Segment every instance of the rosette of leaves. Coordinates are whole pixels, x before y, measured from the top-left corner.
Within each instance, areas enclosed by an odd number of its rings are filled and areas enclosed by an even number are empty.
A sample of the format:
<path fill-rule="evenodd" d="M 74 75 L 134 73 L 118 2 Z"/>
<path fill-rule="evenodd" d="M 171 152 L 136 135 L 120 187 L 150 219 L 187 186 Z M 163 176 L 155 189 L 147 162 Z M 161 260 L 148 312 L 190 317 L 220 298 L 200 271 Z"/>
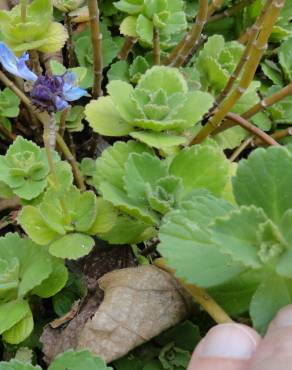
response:
<path fill-rule="evenodd" d="M 168 46 L 172 35 L 180 33 L 187 28 L 186 16 L 184 10 L 184 2 L 181 0 L 121 0 L 114 3 L 117 8 L 123 12 L 129 14 L 123 21 L 120 26 L 120 30 L 123 35 L 138 38 L 143 43 L 152 47 L 154 28 L 159 29 L 161 44 L 163 46 Z"/>
<path fill-rule="evenodd" d="M 0 180 L 10 188 L 14 194 L 25 200 L 30 200 L 37 197 L 43 192 L 47 185 L 47 177 L 49 174 L 49 167 L 45 150 L 40 148 L 34 143 L 19 136 L 17 138 L 7 151 L 5 156 L 0 156 Z"/>
<path fill-rule="evenodd" d="M 28 337 L 32 331 L 34 326 L 32 313 L 29 302 L 30 295 L 36 295 L 43 298 L 47 298 L 52 296 L 62 289 L 66 282 L 67 278 L 67 270 L 62 260 L 50 256 L 45 248 L 41 248 L 29 239 L 22 239 L 16 234 L 10 233 L 0 239 L 0 333 L 5 343 L 18 344 Z"/>
<path fill-rule="evenodd" d="M 28 50 L 35 49 L 47 53 L 56 52 L 62 48 L 67 38 L 67 31 L 61 23 L 53 22 L 53 6 L 51 0 L 34 0 L 29 4 L 27 6 L 26 19 L 25 23 L 21 21 L 21 8 L 19 4 L 9 11 L 0 11 L 0 28 L 4 41 L 12 48 L 15 53 L 20 54 Z"/>
<path fill-rule="evenodd" d="M 264 332 L 269 322 L 280 308 L 291 303 L 292 281 L 291 265 L 292 261 L 291 237 L 292 217 L 292 197 L 291 190 L 292 170 L 292 156 L 291 147 L 275 147 L 267 149 L 257 149 L 247 159 L 240 162 L 236 175 L 233 180 L 233 189 L 237 205 L 233 205 L 210 194 L 197 194 L 182 204 L 181 208 L 170 213 L 165 217 L 159 236 L 161 241 L 159 252 L 165 257 L 168 264 L 175 270 L 177 275 L 188 282 L 210 289 L 215 298 L 232 314 L 237 315 L 249 310 L 254 325 L 259 331 Z"/>
<path fill-rule="evenodd" d="M 94 370 L 112 370 L 112 367 L 107 367 L 104 361 L 99 357 L 93 355 L 88 351 L 76 351 L 70 350 L 57 356 L 47 369 L 50 370 L 75 370 L 79 369 Z M 41 366 L 35 365 L 35 366 L 29 363 L 21 361 L 17 359 L 13 359 L 8 362 L 2 361 L 0 363 L 0 370 L 42 370 Z"/>
<path fill-rule="evenodd" d="M 180 206 L 181 201 L 196 189 L 207 188 L 214 194 L 222 194 L 228 181 L 229 163 L 220 148 L 213 144 L 193 147 L 184 149 L 170 160 L 164 160 L 155 155 L 153 151 L 141 143 L 130 141 L 126 143 L 118 142 L 104 151 L 96 162 L 96 168 L 91 181 L 101 194 L 103 199 L 113 205 L 120 213 L 112 229 L 108 233 L 102 234 L 101 238 L 108 240 L 112 244 L 134 243 L 148 239 L 156 233 L 155 228 L 160 225 L 161 218 L 171 210 Z"/>
<path fill-rule="evenodd" d="M 110 82 L 107 87 L 109 95 L 90 102 L 85 109 L 86 118 L 95 132 L 107 136 L 123 136 L 128 135 L 152 147 L 160 149 L 165 149 L 186 143 L 187 139 L 184 132 L 199 122 L 212 105 L 213 99 L 209 93 L 198 91 L 189 91 L 186 81 L 178 69 L 162 66 L 154 66 L 141 77 L 135 88 L 127 82 L 116 80 Z"/>
<path fill-rule="evenodd" d="M 71 186 L 66 189 L 59 192 L 51 188 L 44 195 L 40 203 L 36 206 L 28 205 L 23 208 L 18 218 L 19 223 L 33 241 L 40 245 L 48 246 L 49 253 L 54 256 L 62 258 L 77 259 L 89 253 L 94 245 L 94 239 L 89 235 L 95 235 L 99 232 L 107 232 L 115 221 L 116 213 L 111 205 L 101 199 L 97 199 L 95 195 L 92 191 L 86 191 L 82 193 L 74 186 Z"/>

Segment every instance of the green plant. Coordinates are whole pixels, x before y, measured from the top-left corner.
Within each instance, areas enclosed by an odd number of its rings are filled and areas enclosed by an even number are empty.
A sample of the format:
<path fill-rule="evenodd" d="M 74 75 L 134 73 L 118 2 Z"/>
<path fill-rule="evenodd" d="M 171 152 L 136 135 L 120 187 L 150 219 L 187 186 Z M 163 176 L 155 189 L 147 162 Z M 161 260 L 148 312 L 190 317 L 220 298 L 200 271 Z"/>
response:
<path fill-rule="evenodd" d="M 195 124 L 199 122 L 212 105 L 213 99 L 209 93 L 198 91 L 189 91 L 187 84 L 182 74 L 177 69 L 163 66 L 155 66 L 146 72 L 140 79 L 135 88 L 131 85 L 123 81 L 115 80 L 110 82 L 107 87 L 109 95 L 90 102 L 86 107 L 85 113 L 86 117 L 94 131 L 105 136 L 123 136 L 128 135 L 152 147 L 165 150 L 187 142 L 187 137 L 183 135 L 188 129 L 192 129 Z"/>
<path fill-rule="evenodd" d="M 129 14 L 123 21 L 120 26 L 120 30 L 123 35 L 133 37 L 138 37 L 144 44 L 152 46 L 154 30 L 155 28 L 159 28 L 161 43 L 168 47 L 171 40 L 171 36 L 185 30 L 187 26 L 183 0 L 138 0 L 134 1 L 128 0 L 121 0 L 114 3 L 117 8 L 122 11 Z"/>
<path fill-rule="evenodd" d="M 11 11 L 0 11 L 0 29 L 5 41 L 16 53 L 20 54 L 28 50 L 38 50 L 42 52 L 54 52 L 59 50 L 63 47 L 67 37 L 67 33 L 64 27 L 59 23 L 52 21 L 53 9 L 52 2 L 49 0 L 33 0 L 28 6 L 27 4 L 25 19 L 22 18 L 21 5 L 17 5 Z"/>
<path fill-rule="evenodd" d="M 136 242 L 149 239 L 155 231 L 153 228 L 159 226 L 161 218 L 171 210 L 179 207 L 181 202 L 196 189 L 205 188 L 209 189 L 213 194 L 220 195 L 224 192 L 228 180 L 229 164 L 222 152 L 216 144 L 212 144 L 190 148 L 186 148 L 169 160 L 163 160 L 158 157 L 147 146 L 131 141 L 126 143 L 118 142 L 103 152 L 102 156 L 97 159 L 95 170 L 91 170 L 92 177 L 90 181 L 102 195 L 102 198 L 124 214 L 118 217 L 115 224 L 108 234 L 104 234 L 100 237 L 114 243 Z M 122 219 L 126 225 L 126 219 L 132 227 L 132 233 L 125 232 L 121 235 L 119 224 Z M 133 224 L 132 218 L 136 219 Z"/>
<path fill-rule="evenodd" d="M 165 217 L 159 236 L 161 241 L 159 250 L 171 267 L 175 269 L 178 276 L 184 278 L 190 283 L 198 284 L 199 286 L 212 289 L 221 303 L 234 314 L 245 312 L 248 308 L 255 327 L 261 331 L 265 330 L 278 309 L 291 302 L 292 277 L 291 272 L 291 216 L 292 202 L 289 189 L 292 175 L 291 147 L 285 148 L 276 148 L 258 149 L 251 154 L 248 159 L 240 162 L 236 175 L 233 179 L 233 190 L 237 205 L 233 205 L 210 194 L 198 194 L 183 202 L 181 208 L 172 212 Z M 239 288 L 244 283 L 245 294 L 238 296 Z M 232 307 L 234 299 L 238 300 L 236 307 Z M 229 297 L 226 301 L 225 293 L 228 289 Z M 221 284 L 218 288 L 212 288 Z"/>
<path fill-rule="evenodd" d="M 52 296 L 62 289 L 66 282 L 67 278 L 67 270 L 62 261 L 49 255 L 46 249 L 42 249 L 29 239 L 22 239 L 16 234 L 10 233 L 0 239 L 0 330 L 3 340 L 9 343 L 14 344 L 20 343 L 30 335 L 33 329 L 33 316 L 29 301 L 30 295 L 36 295 L 40 297 L 45 298 Z"/>
<path fill-rule="evenodd" d="M 75 186 L 70 186 L 60 192 L 50 188 L 44 195 L 40 203 L 36 206 L 24 206 L 19 216 L 18 221 L 29 236 L 33 241 L 40 245 L 49 246 L 49 252 L 56 257 L 75 259 L 79 258 L 89 253 L 95 243 L 93 238 L 89 235 L 94 235 L 100 231 L 104 232 L 111 228 L 116 216 L 115 212 L 108 206 L 105 211 L 103 206 L 104 202 L 96 197 L 93 192 L 89 191 L 81 193 Z M 105 225 L 102 224 L 105 218 L 109 223 Z M 99 207 L 103 207 L 101 212 L 99 211 Z"/>
<path fill-rule="evenodd" d="M 27 140 L 20 136 L 18 136 L 14 143 L 9 148 L 5 156 L 0 156 L 0 180 L 8 186 L 13 192 L 13 193 L 21 198 L 28 200 L 35 198 L 41 194 L 48 184 L 47 177 L 49 174 L 49 167 L 45 151 L 32 142 Z"/>

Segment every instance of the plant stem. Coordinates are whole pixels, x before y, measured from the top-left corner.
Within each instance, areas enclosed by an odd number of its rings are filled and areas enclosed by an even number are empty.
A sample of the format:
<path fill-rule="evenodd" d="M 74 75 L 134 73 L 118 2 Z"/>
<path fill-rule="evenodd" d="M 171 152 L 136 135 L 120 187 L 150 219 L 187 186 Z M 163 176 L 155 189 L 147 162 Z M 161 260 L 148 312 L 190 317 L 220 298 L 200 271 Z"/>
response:
<path fill-rule="evenodd" d="M 254 135 L 258 137 L 263 141 L 269 145 L 274 146 L 279 146 L 281 145 L 270 136 L 263 131 L 259 129 L 259 128 L 252 124 L 244 118 L 237 114 L 229 112 L 225 117 L 233 121 Z"/>
<path fill-rule="evenodd" d="M 213 299 L 206 291 L 200 288 L 193 284 L 188 284 L 182 279 L 176 278 L 173 270 L 167 266 L 163 258 L 159 258 L 154 261 L 154 263 L 156 266 L 169 273 L 177 279 L 184 288 L 205 310 L 213 319 L 216 323 L 220 324 L 225 323 L 232 323 L 233 321 L 227 314 Z"/>
<path fill-rule="evenodd" d="M 30 58 L 32 65 L 32 69 L 38 76 L 42 74 L 42 69 L 40 63 L 39 54 L 37 50 L 30 50 L 29 52 Z"/>
<path fill-rule="evenodd" d="M 100 30 L 99 15 L 99 9 L 98 5 L 97 0 L 88 0 L 89 19 L 90 21 L 91 37 L 93 52 L 93 63 L 94 81 L 92 91 L 93 98 L 97 98 L 102 96 L 102 75 L 103 71 L 102 52 L 102 35 Z"/>
<path fill-rule="evenodd" d="M 117 56 L 118 59 L 121 60 L 125 60 L 127 57 L 130 51 L 137 41 L 137 39 L 135 38 L 130 37 L 126 37 L 124 42 L 123 46 Z"/>
<path fill-rule="evenodd" d="M 241 143 L 241 144 L 232 154 L 229 159 L 232 162 L 234 162 L 238 157 L 253 141 L 253 136 L 251 136 Z"/>
<path fill-rule="evenodd" d="M 215 14 L 215 15 L 209 18 L 208 22 L 216 21 L 222 19 L 226 17 L 230 17 L 244 9 L 246 7 L 256 1 L 254 0 L 242 0 L 240 1 L 229 8 L 225 9 L 222 13 Z"/>
<path fill-rule="evenodd" d="M 231 75 L 227 84 L 221 93 L 216 99 L 216 103 L 215 107 L 219 105 L 225 99 L 232 89 L 236 81 L 240 75 L 248 60 L 254 43 L 257 37 L 261 27 L 268 7 L 271 1 L 267 1 L 267 2 L 262 11 L 260 15 L 253 26 L 249 35 L 249 39 L 244 52 L 235 70 Z M 213 112 L 208 113 L 211 115 Z"/>
<path fill-rule="evenodd" d="M 32 104 L 29 98 L 0 70 L 0 80 L 18 96 L 22 102 L 27 108 L 29 111 L 33 113 L 40 123 L 44 126 L 48 123 L 47 117 L 37 111 Z M 62 137 L 57 133 L 56 140 L 58 145 L 65 157 L 71 165 L 72 169 L 76 182 L 78 186 L 82 191 L 86 189 L 83 178 L 76 161 L 72 155 L 68 147 Z"/>
<path fill-rule="evenodd" d="M 272 138 L 276 140 L 280 140 L 288 136 L 292 136 L 292 128 L 291 126 L 284 129 L 280 130 L 279 130 L 275 132 L 271 135 Z M 261 146 L 266 144 L 259 138 L 258 137 L 255 141 L 254 139 L 254 145 L 257 146 Z"/>
<path fill-rule="evenodd" d="M 1 134 L 7 139 L 10 141 L 14 141 L 16 137 L 13 133 L 11 133 L 0 121 L 0 134 Z"/>
<path fill-rule="evenodd" d="M 43 121 L 43 140 L 47 156 L 49 166 L 51 174 L 52 174 L 54 184 L 55 184 L 56 187 L 58 183 L 54 162 L 52 152 L 53 149 L 51 145 L 51 116 L 49 116 L 48 119 Z"/>
<path fill-rule="evenodd" d="M 182 66 L 194 47 L 196 46 L 200 39 L 203 28 L 207 20 L 208 12 L 208 0 L 199 0 L 199 7 L 198 12 L 195 23 L 187 34 L 184 38 L 172 51 L 169 55 L 164 61 L 163 64 L 168 66 L 177 67 Z"/>
<path fill-rule="evenodd" d="M 73 174 L 77 184 L 80 189 L 80 190 L 85 191 L 86 189 L 85 183 L 76 161 L 70 150 L 64 140 L 60 135 L 57 135 L 56 139 L 57 143 L 58 146 L 68 162 L 69 162 L 72 168 Z"/>
<path fill-rule="evenodd" d="M 71 68 L 75 66 L 75 56 L 73 38 L 73 32 L 71 19 L 70 15 L 66 13 L 64 18 L 64 22 L 68 33 L 68 38 L 66 44 L 67 49 L 68 67 Z"/>
<path fill-rule="evenodd" d="M 195 137 L 191 142 L 190 145 L 201 143 L 202 141 L 218 127 L 226 115 L 232 108 L 246 91 L 252 81 L 263 54 L 267 47 L 268 40 L 274 25 L 285 2 L 285 0 L 271 0 L 271 4 L 264 17 L 262 25 L 257 38 L 253 43 L 250 50 L 249 57 L 246 63 L 240 80 L 237 87 L 222 103 L 217 109 L 214 115 Z"/>
<path fill-rule="evenodd" d="M 208 19 L 218 10 L 221 8 L 224 2 L 224 0 L 213 0 L 211 4 L 209 5 L 208 12 Z"/>
<path fill-rule="evenodd" d="M 160 31 L 158 27 L 154 27 L 153 30 L 153 56 L 154 64 L 156 65 L 160 65 L 161 62 L 160 57 Z"/>
<path fill-rule="evenodd" d="M 251 26 L 244 34 L 239 37 L 238 41 L 243 44 L 246 44 L 249 40 L 254 31 L 254 28 L 256 28 L 261 24 L 264 17 L 271 3 L 271 0 L 267 0 L 262 9 L 261 12 L 254 25 Z"/>
<path fill-rule="evenodd" d="M 242 118 L 243 117 L 247 119 L 253 116 L 259 112 L 272 105 L 280 101 L 288 96 L 292 95 L 292 84 L 290 84 L 275 93 L 270 96 L 265 98 L 258 103 L 256 104 L 247 111 L 242 114 Z"/>
<path fill-rule="evenodd" d="M 26 22 L 27 10 L 27 0 L 22 0 L 20 1 L 21 13 L 21 22 L 24 23 Z"/>
<path fill-rule="evenodd" d="M 62 138 L 63 137 L 65 132 L 66 126 L 66 119 L 70 110 L 70 107 L 65 109 L 61 112 L 60 120 L 59 133 L 59 134 Z"/>

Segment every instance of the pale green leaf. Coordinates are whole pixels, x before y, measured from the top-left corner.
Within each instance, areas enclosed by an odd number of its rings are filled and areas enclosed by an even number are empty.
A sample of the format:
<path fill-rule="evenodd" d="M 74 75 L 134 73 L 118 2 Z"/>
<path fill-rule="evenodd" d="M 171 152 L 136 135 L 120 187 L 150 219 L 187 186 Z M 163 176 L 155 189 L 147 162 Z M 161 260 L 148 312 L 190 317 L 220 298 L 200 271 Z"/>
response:
<path fill-rule="evenodd" d="M 255 329 L 259 331 L 264 334 L 267 329 L 268 325 L 271 321 L 276 315 L 279 310 L 287 305 L 292 303 L 292 280 L 288 279 L 272 274 L 265 279 L 258 288 L 253 297 L 250 306 L 250 313 Z"/>
<path fill-rule="evenodd" d="M 217 147 L 208 145 L 202 146 L 197 145 L 183 150 L 171 161 L 169 172 L 173 175 L 182 178 L 184 187 L 184 193 L 186 194 L 195 189 L 205 188 L 216 195 L 220 195 L 225 187 L 227 181 L 227 177 L 229 173 L 229 163 L 221 149 Z"/>
<path fill-rule="evenodd" d="M 93 130 L 98 133 L 102 135 L 109 136 L 123 136 L 128 135 L 132 128 L 132 127 L 125 122 L 122 118 L 118 110 L 109 96 L 104 97 L 100 97 L 97 101 L 93 100 L 86 106 L 85 111 L 86 118 Z"/>
<path fill-rule="evenodd" d="M 73 259 L 77 259 L 86 255 L 90 252 L 94 245 L 95 244 L 94 239 L 87 235 L 78 233 L 71 233 L 73 234 L 68 234 L 49 245 L 49 251 L 53 256 L 61 258 Z"/>
<path fill-rule="evenodd" d="M 292 155 L 285 147 L 271 147 L 267 149 L 257 149 L 251 154 L 247 160 L 242 160 L 239 164 L 236 177 L 233 180 L 233 185 L 235 197 L 239 204 L 250 205 L 254 205 L 262 208 L 265 212 L 274 222 L 279 223 L 285 211 L 292 208 L 292 190 L 291 186 L 292 180 Z"/>

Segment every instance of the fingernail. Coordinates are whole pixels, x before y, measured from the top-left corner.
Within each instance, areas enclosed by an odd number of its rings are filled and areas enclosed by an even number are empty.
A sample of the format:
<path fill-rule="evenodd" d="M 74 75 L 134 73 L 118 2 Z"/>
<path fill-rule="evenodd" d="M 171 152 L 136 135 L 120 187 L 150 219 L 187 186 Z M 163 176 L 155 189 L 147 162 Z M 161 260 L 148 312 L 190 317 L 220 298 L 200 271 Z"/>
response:
<path fill-rule="evenodd" d="M 240 359 L 244 360 L 250 358 L 256 349 L 259 339 L 256 333 L 251 332 L 251 330 L 244 326 L 235 324 L 224 324 L 213 327 L 197 348 L 196 355 L 200 357 L 216 357 L 234 359 Z"/>
<path fill-rule="evenodd" d="M 282 309 L 281 309 L 275 318 L 272 323 L 273 328 L 277 327 L 279 328 L 283 327 L 292 326 L 292 305 L 290 305 L 286 307 Z"/>

